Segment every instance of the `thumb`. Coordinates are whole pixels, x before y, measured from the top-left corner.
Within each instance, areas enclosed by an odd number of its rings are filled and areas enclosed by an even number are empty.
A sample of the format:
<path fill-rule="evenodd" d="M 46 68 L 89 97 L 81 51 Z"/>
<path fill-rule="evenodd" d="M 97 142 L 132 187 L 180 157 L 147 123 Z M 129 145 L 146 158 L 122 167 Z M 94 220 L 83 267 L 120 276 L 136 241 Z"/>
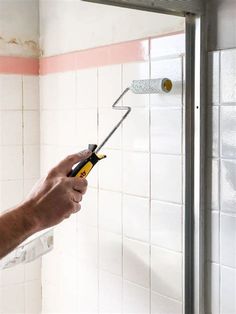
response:
<path fill-rule="evenodd" d="M 68 156 L 57 165 L 54 169 L 57 172 L 67 176 L 68 174 L 71 170 L 73 166 L 74 165 L 81 161 L 82 161 L 89 157 L 93 153 L 89 150 L 85 150 L 78 153 L 74 154 Z"/>

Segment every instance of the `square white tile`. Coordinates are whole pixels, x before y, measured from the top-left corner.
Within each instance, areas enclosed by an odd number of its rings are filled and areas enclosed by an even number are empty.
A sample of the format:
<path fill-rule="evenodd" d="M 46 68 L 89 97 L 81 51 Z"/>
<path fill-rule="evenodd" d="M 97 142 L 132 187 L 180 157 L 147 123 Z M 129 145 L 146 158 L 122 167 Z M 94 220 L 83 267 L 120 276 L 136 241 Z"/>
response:
<path fill-rule="evenodd" d="M 151 295 L 151 313 L 154 314 L 182 314 L 183 312 L 183 306 L 181 302 L 177 301 L 167 297 L 154 292 L 152 292 Z"/>
<path fill-rule="evenodd" d="M 81 209 L 77 216 L 77 219 L 78 225 L 85 225 L 95 227 L 97 227 L 98 223 L 98 192 L 96 189 L 89 187 L 86 193 L 83 197 L 83 199 L 81 203 Z"/>
<path fill-rule="evenodd" d="M 209 209 L 218 210 L 219 210 L 219 180 L 220 164 L 218 159 L 210 159 L 209 157 L 208 162 L 208 174 L 207 181 L 208 179 L 207 188 L 207 205 Z"/>
<path fill-rule="evenodd" d="M 106 66 L 98 68 L 98 101 L 99 107 L 111 107 L 116 100 L 120 95 L 122 91 L 121 70 L 121 65 L 112 65 L 110 66 Z"/>
<path fill-rule="evenodd" d="M 110 191 L 100 190 L 99 193 L 99 228 L 108 231 L 116 233 L 121 234 L 122 230 L 122 194 L 118 192 L 114 192 Z"/>
<path fill-rule="evenodd" d="M 236 161 L 222 160 L 221 161 L 221 176 L 220 180 L 221 184 L 221 209 L 223 212 L 227 212 L 236 213 Z"/>
<path fill-rule="evenodd" d="M 41 279 L 42 260 L 41 258 L 40 258 L 36 259 L 36 260 L 29 263 L 25 265 L 25 281 L 40 281 Z"/>
<path fill-rule="evenodd" d="M 149 151 L 149 111 L 148 107 L 143 107 L 145 108 L 132 108 L 132 109 L 129 115 L 123 124 L 123 148 L 126 150 L 138 151 L 147 152 Z"/>
<path fill-rule="evenodd" d="M 160 57 L 164 57 L 168 56 L 184 54 L 185 52 L 185 34 L 183 33 L 179 33 L 181 34 L 177 34 L 169 36 L 162 36 L 155 38 L 151 39 L 151 57 L 152 59 Z"/>
<path fill-rule="evenodd" d="M 219 306 L 220 302 L 220 267 L 218 264 L 208 263 L 207 266 L 207 285 L 206 290 L 207 288 L 206 294 L 207 292 L 206 301 L 206 307 L 207 313 L 210 313 L 219 314 L 220 312 Z"/>
<path fill-rule="evenodd" d="M 123 172 L 124 176 L 123 187 L 124 193 L 131 194 L 142 197 L 149 197 L 149 185 L 150 187 L 149 180 L 150 176 L 149 171 L 149 154 L 147 153 L 129 152 L 125 152 L 123 156 Z"/>
<path fill-rule="evenodd" d="M 78 244 L 78 260 L 80 264 L 89 266 L 94 268 L 98 266 L 98 233 L 97 228 L 88 226 L 84 226 L 80 224 L 78 226 L 77 236 L 78 240 L 77 246 Z"/>
<path fill-rule="evenodd" d="M 123 313 L 128 314 L 134 314 L 139 313 L 146 314 L 150 313 L 149 290 L 144 288 L 137 285 L 135 285 L 127 281 L 124 281 L 124 294 L 123 301 L 124 299 L 123 309 Z"/>
<path fill-rule="evenodd" d="M 150 215 L 149 206 L 149 201 L 147 198 L 143 198 L 129 195 L 123 195 L 123 225 L 124 235 L 130 238 L 139 240 L 147 242 L 149 241 L 149 213 Z"/>
<path fill-rule="evenodd" d="M 1 196 L 1 210 L 9 209 L 10 208 L 22 202 L 23 198 L 23 180 L 11 180 L 7 181 L 4 181 L 0 182 Z"/>
<path fill-rule="evenodd" d="M 42 107 L 44 108 L 46 107 L 47 109 L 52 108 L 59 109 L 57 108 L 66 109 L 70 109 L 75 108 L 76 102 L 76 72 L 72 71 L 68 72 L 64 72 L 53 74 L 48 76 L 48 80 L 47 85 L 45 90 L 45 85 L 43 85 L 44 89 L 43 88 L 42 93 L 47 92 L 45 93 L 46 103 L 45 107 L 44 100 L 44 95 L 41 96 L 42 102 L 43 100 Z"/>
<path fill-rule="evenodd" d="M 153 107 L 151 111 L 151 151 L 155 153 L 180 154 L 182 153 L 182 110 L 174 108 L 155 108 Z"/>
<path fill-rule="evenodd" d="M 213 211 L 208 211 L 207 214 L 207 242 L 208 260 L 209 260 L 215 263 L 219 263 L 219 244 L 220 238 L 219 240 L 220 234 L 220 216 L 219 212 Z"/>
<path fill-rule="evenodd" d="M 236 268 L 236 217 L 227 215 L 221 214 L 220 221 L 220 250 L 221 264 L 227 266 Z"/>
<path fill-rule="evenodd" d="M 30 179 L 39 178 L 40 172 L 40 147 L 37 145 L 25 145 L 24 148 L 24 179 Z"/>
<path fill-rule="evenodd" d="M 82 268 L 79 264 L 78 267 L 78 277 L 77 281 L 78 285 L 78 292 L 76 298 L 77 296 L 78 308 L 77 313 L 97 313 L 98 311 L 98 297 L 99 299 L 98 290 L 98 270 L 93 268 L 90 268 L 86 266 Z"/>
<path fill-rule="evenodd" d="M 208 108 L 208 149 L 208 156 L 217 157 L 219 156 L 219 107 L 215 106 L 213 106 Z"/>
<path fill-rule="evenodd" d="M 75 108 L 76 100 L 76 72 L 72 71 L 70 72 L 65 72 L 59 73 L 43 76 L 40 82 L 40 101 L 42 104 L 41 108 L 48 109 L 70 109 Z"/>
<path fill-rule="evenodd" d="M 23 127 L 24 133 L 24 143 L 30 145 L 38 145 L 40 141 L 40 116 L 39 111 L 35 111 L 37 110 L 33 111 L 24 111 L 23 121 L 24 125 Z"/>
<path fill-rule="evenodd" d="M 20 75 L 0 75 L 0 109 L 11 110 L 21 110 L 22 108 L 22 76 Z"/>
<path fill-rule="evenodd" d="M 0 141 L 1 145 L 22 145 L 22 141 L 23 141 L 22 137 L 23 129 L 22 116 L 22 112 L 20 111 L 1 111 L 0 114 Z"/>
<path fill-rule="evenodd" d="M 122 189 L 122 155 L 121 151 L 117 150 L 113 150 L 107 149 L 106 150 L 102 150 L 101 153 L 103 153 L 107 155 L 106 159 L 100 161 L 98 165 L 99 181 L 99 187 L 103 189 L 117 191 L 121 191 Z"/>
<path fill-rule="evenodd" d="M 37 76 L 30 76 L 24 75 L 23 78 L 23 105 L 24 109 L 29 110 L 35 110 L 39 109 L 39 77 Z"/>
<path fill-rule="evenodd" d="M 10 285 L 2 288 L 2 309 L 3 313 L 13 313 L 17 314 L 21 313 L 25 313 L 25 291 L 24 286 L 23 284 L 20 284 L 16 285 Z"/>
<path fill-rule="evenodd" d="M 150 249 L 149 245 L 141 242 L 132 240 L 125 238 L 124 241 L 123 261 L 124 265 L 124 279 L 139 285 L 146 288 L 149 288 L 149 281 L 150 283 L 149 274 L 149 263 Z"/>
<path fill-rule="evenodd" d="M 23 195 L 24 197 L 28 196 L 28 195 L 36 184 L 38 182 L 39 178 L 36 178 L 32 179 L 24 179 L 23 184 Z"/>
<path fill-rule="evenodd" d="M 221 67 L 220 71 L 221 75 L 220 77 L 221 81 L 221 103 L 227 103 L 236 102 L 236 91 L 235 87 L 236 83 L 236 49 L 232 49 L 230 50 L 222 51 L 221 54 Z"/>
<path fill-rule="evenodd" d="M 5 286 L 12 285 L 23 284 L 25 279 L 25 266 L 22 264 L 21 264 L 14 267 L 8 269 L 2 270 L 2 285 Z"/>
<path fill-rule="evenodd" d="M 210 104 L 219 104 L 219 97 L 220 85 L 219 81 L 220 73 L 220 54 L 217 50 L 217 52 L 210 52 L 208 55 L 208 99 Z"/>
<path fill-rule="evenodd" d="M 165 203 L 162 202 L 152 201 L 151 206 L 151 243 L 165 248 L 177 251 L 182 251 L 182 228 L 183 224 L 182 217 L 182 206 Z"/>
<path fill-rule="evenodd" d="M 74 110 L 50 110 L 45 110 L 41 112 L 41 116 L 40 135 L 42 144 L 53 145 L 61 145 L 66 146 L 73 145 L 78 142 L 78 135 L 76 132 L 76 116 Z"/>
<path fill-rule="evenodd" d="M 121 111 L 114 110 L 110 107 L 111 108 L 99 108 L 99 127 L 98 131 L 99 137 L 99 143 L 102 143 L 103 141 L 117 124 L 121 119 L 121 118 L 124 113 L 125 112 Z M 116 149 L 120 149 L 121 147 L 121 143 L 122 139 L 121 134 L 121 128 L 120 126 L 105 145 L 104 148 Z"/>
<path fill-rule="evenodd" d="M 25 284 L 25 313 L 32 313 L 37 314 L 41 313 L 42 309 L 42 305 L 41 300 L 42 300 L 41 289 L 42 289 L 41 280 L 35 280 Z"/>
<path fill-rule="evenodd" d="M 182 203 L 182 157 L 178 156 L 162 155 L 152 154 L 151 159 L 151 195 L 152 199 L 170 202 L 178 203 Z"/>
<path fill-rule="evenodd" d="M 4 180 L 18 180 L 23 178 L 23 164 L 22 147 L 20 146 L 4 146 L 1 148 L 0 161 L 0 167 L 1 179 Z"/>
<path fill-rule="evenodd" d="M 220 309 L 221 313 L 227 313 L 232 314 L 236 312 L 236 297 L 235 299 L 236 291 L 236 270 L 224 267 L 221 267 L 221 286 L 220 291 L 221 305 Z"/>
<path fill-rule="evenodd" d="M 170 59 L 154 61 L 151 62 L 151 78 L 169 78 L 173 83 L 173 87 L 171 92 L 167 94 L 152 94 L 150 98 L 151 104 L 152 107 L 161 106 L 182 106 L 182 95 L 183 89 L 182 84 L 183 86 L 182 77 L 182 58 L 173 58 L 175 59 Z"/>
<path fill-rule="evenodd" d="M 220 121 L 221 129 L 221 156 L 227 158 L 232 158 L 234 159 L 236 155 L 236 106 L 223 106 L 220 108 L 221 122 Z"/>
<path fill-rule="evenodd" d="M 122 76 L 123 82 L 123 89 L 127 88 L 127 87 L 131 86 L 133 80 L 144 80 L 149 79 L 149 62 L 136 62 L 132 63 L 129 63 L 123 64 L 123 78 Z M 130 91 L 124 96 L 123 100 L 123 104 L 126 105 L 133 107 L 131 108 L 140 107 L 148 107 L 149 103 L 149 95 L 142 94 L 135 94 Z"/>
<path fill-rule="evenodd" d="M 90 108 L 86 109 L 79 109 L 76 113 L 76 143 L 78 147 L 78 149 L 86 149 L 88 146 L 88 144 L 98 144 L 98 130 L 97 113 L 97 109 L 95 108 Z"/>
<path fill-rule="evenodd" d="M 71 215 L 69 219 L 65 219 L 62 223 L 57 225 L 54 229 L 54 247 L 55 251 L 56 251 L 62 255 L 64 254 L 67 255 L 69 260 L 73 258 L 74 260 L 77 256 L 77 244 L 78 246 L 76 227 L 76 215 Z M 64 259 L 63 261 L 62 259 L 63 267 L 67 263 L 63 263 Z"/>
<path fill-rule="evenodd" d="M 99 313 L 112 313 L 116 314 L 118 313 L 122 313 L 122 277 L 111 274 L 107 272 L 101 271 L 100 270 L 99 281 Z"/>
<path fill-rule="evenodd" d="M 104 231 L 100 231 L 99 234 L 99 262 L 100 268 L 101 270 L 109 272 L 113 274 L 121 276 L 122 272 L 122 239 L 121 235 L 116 234 L 109 232 Z"/>
<path fill-rule="evenodd" d="M 151 246 L 151 280 L 152 290 L 161 294 L 168 297 L 173 298 L 180 301 L 182 300 L 182 267 L 182 254 L 166 250 L 157 247 Z"/>
<path fill-rule="evenodd" d="M 77 71 L 77 75 L 76 90 L 77 95 L 76 104 L 77 108 L 96 108 L 97 106 L 97 77 L 98 73 L 96 68 L 91 68 L 93 69 L 89 69 L 81 70 Z"/>

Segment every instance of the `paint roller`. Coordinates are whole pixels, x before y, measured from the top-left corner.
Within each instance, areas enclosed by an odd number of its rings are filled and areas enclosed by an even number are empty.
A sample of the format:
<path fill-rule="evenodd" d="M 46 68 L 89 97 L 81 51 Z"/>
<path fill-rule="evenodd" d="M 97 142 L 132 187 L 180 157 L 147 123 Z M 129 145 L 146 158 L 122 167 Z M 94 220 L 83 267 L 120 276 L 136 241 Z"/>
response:
<path fill-rule="evenodd" d="M 136 80 L 132 81 L 130 87 L 127 87 L 113 104 L 112 108 L 116 110 L 121 110 L 125 111 L 125 113 L 120 120 L 111 131 L 99 146 L 95 144 L 89 144 L 88 148 L 92 153 L 90 157 L 76 165 L 69 175 L 71 178 L 76 176 L 80 178 L 86 178 L 92 169 L 98 162 L 106 157 L 106 155 L 98 153 L 111 137 L 120 126 L 127 117 L 131 111 L 131 107 L 127 106 L 123 106 L 117 105 L 120 101 L 124 96 L 124 95 L 130 91 L 136 94 L 164 94 L 169 93 L 172 89 L 173 84 L 171 80 L 167 78 L 161 78 L 163 79 L 158 79 Z"/>

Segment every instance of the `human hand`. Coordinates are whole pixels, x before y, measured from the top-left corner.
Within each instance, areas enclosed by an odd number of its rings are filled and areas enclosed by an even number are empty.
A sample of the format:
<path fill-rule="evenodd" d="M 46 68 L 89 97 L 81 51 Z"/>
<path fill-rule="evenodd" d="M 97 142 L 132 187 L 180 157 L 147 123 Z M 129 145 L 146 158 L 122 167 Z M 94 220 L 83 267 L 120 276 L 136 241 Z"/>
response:
<path fill-rule="evenodd" d="M 73 165 L 89 157 L 91 153 L 88 149 L 77 154 L 71 155 L 66 158 L 50 171 L 46 177 L 38 182 L 31 192 L 26 201 L 30 209 L 31 217 L 35 224 L 36 231 L 51 227 L 70 217 L 70 215 L 79 211 L 81 207 L 80 203 L 82 199 L 82 195 L 85 194 L 87 187 L 87 180 L 76 177 L 68 177 Z"/>

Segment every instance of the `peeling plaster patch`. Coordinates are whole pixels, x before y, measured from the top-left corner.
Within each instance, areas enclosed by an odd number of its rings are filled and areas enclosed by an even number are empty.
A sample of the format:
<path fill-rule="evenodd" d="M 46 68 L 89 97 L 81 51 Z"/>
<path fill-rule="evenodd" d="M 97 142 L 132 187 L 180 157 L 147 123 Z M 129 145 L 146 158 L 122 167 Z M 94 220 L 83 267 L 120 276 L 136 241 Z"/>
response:
<path fill-rule="evenodd" d="M 42 51 L 41 51 L 37 42 L 32 40 L 27 40 L 23 41 L 17 38 L 5 38 L 1 36 L 0 37 L 0 55 L 4 55 L 23 56 L 27 56 L 38 57 L 42 55 Z"/>

